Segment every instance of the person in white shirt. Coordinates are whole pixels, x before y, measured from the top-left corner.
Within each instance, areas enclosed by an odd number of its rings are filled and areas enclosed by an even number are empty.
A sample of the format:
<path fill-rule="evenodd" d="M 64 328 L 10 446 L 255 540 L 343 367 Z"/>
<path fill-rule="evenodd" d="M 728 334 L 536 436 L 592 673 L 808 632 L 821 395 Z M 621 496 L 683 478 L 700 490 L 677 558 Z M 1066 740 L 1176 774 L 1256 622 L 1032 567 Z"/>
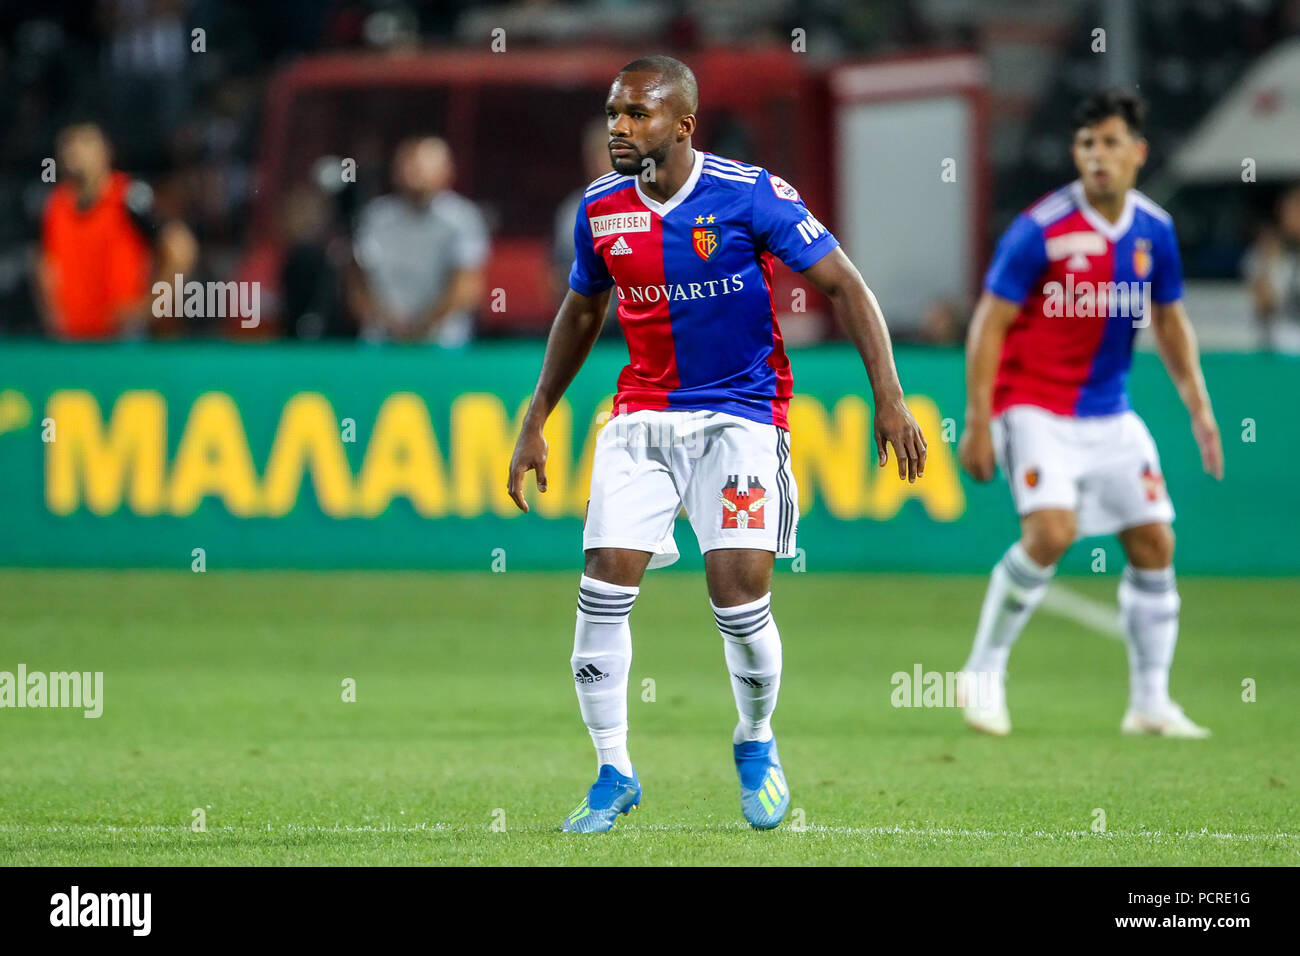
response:
<path fill-rule="evenodd" d="M 360 338 L 367 341 L 430 342 L 449 348 L 461 347 L 472 338 L 474 311 L 483 303 L 485 266 L 489 251 L 488 227 L 474 203 L 449 189 L 454 173 L 450 149 L 439 137 L 407 139 L 398 145 L 393 162 L 394 193 L 374 199 L 361 210 L 354 238 L 352 267 L 348 271 L 348 303 L 360 323 Z"/>

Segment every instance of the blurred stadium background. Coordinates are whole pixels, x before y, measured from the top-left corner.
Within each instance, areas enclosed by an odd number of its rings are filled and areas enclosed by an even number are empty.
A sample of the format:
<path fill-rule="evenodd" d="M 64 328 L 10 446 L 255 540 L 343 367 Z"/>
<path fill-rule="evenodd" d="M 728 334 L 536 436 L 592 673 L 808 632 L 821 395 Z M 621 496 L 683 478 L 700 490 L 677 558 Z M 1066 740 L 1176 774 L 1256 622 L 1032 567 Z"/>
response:
<path fill-rule="evenodd" d="M 482 566 L 499 546 L 521 567 L 572 567 L 586 484 L 584 454 L 623 355 L 615 321 L 554 424 L 563 475 L 537 518 L 515 519 L 500 485 L 517 408 L 532 388 L 544 335 L 566 283 L 575 192 L 602 170 L 600 108 L 612 73 L 645 50 L 672 50 L 693 64 L 703 89 L 699 144 L 785 176 L 841 239 L 882 302 L 927 433 L 947 443 L 925 484 L 904 492 L 876 480 L 866 461 L 864 379 L 818 295 L 779 265 L 775 299 L 786 340 L 797 348 L 796 449 L 808 547 L 822 548 L 818 568 L 982 569 L 1012 528 L 1004 490 L 963 483 L 951 456 L 963 404 L 960 342 L 994 240 L 1019 209 L 1073 175 L 1066 146 L 1070 105 L 1099 85 L 1135 87 L 1150 101 L 1152 158 L 1140 185 L 1175 214 L 1189 278 L 1188 299 L 1229 443 L 1230 484 L 1219 490 L 1197 473 L 1180 406 L 1150 356 L 1140 357 L 1132 387 L 1163 448 L 1190 571 L 1300 571 L 1295 546 L 1251 547 L 1260 502 L 1287 499 L 1287 469 L 1261 468 L 1254 449 L 1294 447 L 1295 427 L 1277 399 L 1292 393 L 1300 314 L 1300 8 L 1296 0 L 1165 0 L 1151 3 L 892 0 L 877 2 L 364 2 L 224 3 L 176 0 L 104 0 L 95 3 L 6 3 L 0 34 L 0 211 L 0 454 L 10 503 L 0 561 L 13 565 L 171 565 L 200 544 L 220 554 L 220 566 Z M 58 201 L 100 163 L 119 218 L 92 229 Z M 399 189 L 435 202 L 427 219 L 395 221 L 383 195 Z M 187 307 L 183 285 L 157 296 L 151 283 L 178 275 L 206 291 Z M 833 534 L 869 522 L 873 535 Z"/>
<path fill-rule="evenodd" d="M 812 819 L 856 828 L 789 858 L 818 862 L 1292 862 L 1300 847 L 1283 788 L 1295 785 L 1294 575 L 1300 574 L 1293 477 L 1300 460 L 1300 0 L 587 0 L 388 2 L 384 0 L 8 0 L 0 9 L 0 600 L 11 664 L 107 670 L 113 723 L 12 714 L 0 779 L 0 847 L 24 862 L 414 861 L 437 859 L 556 862 L 553 845 L 486 851 L 475 842 L 509 787 L 511 819 L 544 830 L 567 808 L 588 755 L 564 674 L 592 443 L 625 353 L 614 321 L 549 426 L 551 491 L 520 517 L 504 494 L 516 415 L 531 392 L 567 269 L 574 192 L 595 176 L 587 147 L 613 73 L 636 55 L 668 51 L 694 67 L 701 87 L 699 147 L 768 168 L 797 186 L 876 291 L 895 338 L 902 381 L 931 445 L 926 479 L 907 487 L 871 463 L 866 376 L 818 297 L 779 264 L 776 301 L 794 364 L 793 455 L 801 494 L 800 559 L 778 564 L 790 676 L 782 691 L 790 777 Z M 1177 519 L 1185 616 L 1174 690 L 1226 739 L 1207 770 L 1168 748 L 1110 749 L 1124 704 L 1123 652 L 1103 640 L 1123 555 L 1111 539 L 1076 547 L 1063 565 L 1075 597 L 1036 617 L 1011 687 L 1031 731 L 998 754 L 964 738 L 952 713 L 904 718 L 888 704 L 890 673 L 961 665 L 987 573 L 1016 532 L 1006 485 L 977 486 L 959 474 L 954 455 L 964 404 L 962 337 L 994 241 L 1020 208 L 1074 176 L 1067 149 L 1070 107 L 1099 85 L 1135 88 L 1150 102 L 1152 158 L 1138 185 L 1174 214 L 1227 459 L 1223 484 L 1202 475 L 1184 411 L 1154 354 L 1138 355 L 1131 390 L 1159 445 Z M 654 636 L 633 672 L 659 678 L 664 704 L 634 712 L 643 772 L 665 778 L 663 813 L 733 820 L 730 769 L 714 738 L 730 707 L 699 577 L 651 574 L 633 629 Z M 70 197 L 79 175 L 94 177 L 110 145 L 113 215 L 83 239 Z M 698 847 L 686 832 L 661 835 L 668 859 L 767 862 L 712 835 Z M 440 216 L 385 230 L 383 197 L 398 188 L 437 202 Z M 211 805 L 214 827 L 248 831 L 221 852 L 188 845 L 190 805 Z M 152 283 L 177 272 L 206 291 L 194 309 L 159 315 Z M 1083 846 L 1099 779 L 1115 815 L 1116 841 Z M 382 845 L 318 828 L 337 820 L 388 826 Z M 339 677 L 358 674 L 367 712 L 338 712 Z M 213 307 L 210 284 L 223 284 L 242 292 L 258 314 Z M 1271 678 L 1258 708 L 1241 709 L 1242 678 Z M 683 521 L 681 569 L 702 566 Z M 1197 842 L 1201 827 L 1230 829 L 1233 839 Z M 319 569 L 386 569 L 386 575 L 300 573 Z M 632 860 L 610 844 L 589 860 Z"/>

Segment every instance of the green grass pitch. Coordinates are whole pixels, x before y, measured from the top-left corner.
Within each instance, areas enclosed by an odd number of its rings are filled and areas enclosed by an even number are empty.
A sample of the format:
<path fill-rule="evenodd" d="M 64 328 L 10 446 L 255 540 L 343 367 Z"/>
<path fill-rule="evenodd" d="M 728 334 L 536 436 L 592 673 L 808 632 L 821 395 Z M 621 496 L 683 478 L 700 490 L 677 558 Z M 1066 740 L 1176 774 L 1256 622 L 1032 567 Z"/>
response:
<path fill-rule="evenodd" d="M 1174 696 L 1215 734 L 1205 742 L 1124 738 L 1117 731 L 1126 700 L 1126 660 L 1120 641 L 1040 610 L 1013 655 L 1007 691 L 1016 731 L 1006 740 L 973 735 L 950 708 L 893 708 L 890 678 L 896 671 L 956 669 L 965 657 L 985 583 L 981 576 L 798 575 L 779 570 L 773 600 L 785 647 L 785 673 L 776 727 L 795 812 L 777 832 L 759 833 L 743 824 L 730 751 L 734 706 L 701 575 L 668 571 L 649 574 L 633 615 L 631 750 L 644 786 L 644 805 L 607 835 L 582 837 L 556 831 L 594 777 L 594 758 L 568 674 L 577 574 L 1 571 L 0 669 L 104 671 L 104 713 L 98 720 L 70 710 L 0 709 L 0 865 L 250 864 L 1299 864 L 1300 650 L 1294 636 L 1294 580 L 1182 579 L 1183 624 L 1173 682 Z M 1113 575 L 1065 582 L 1088 598 L 1114 602 Z M 342 701 L 345 677 L 356 680 L 356 702 Z M 1256 681 L 1256 701 L 1241 700 L 1246 677 Z M 206 815 L 206 833 L 191 829 L 196 808 Z M 643 701 L 645 679 L 653 679 L 654 701 Z"/>

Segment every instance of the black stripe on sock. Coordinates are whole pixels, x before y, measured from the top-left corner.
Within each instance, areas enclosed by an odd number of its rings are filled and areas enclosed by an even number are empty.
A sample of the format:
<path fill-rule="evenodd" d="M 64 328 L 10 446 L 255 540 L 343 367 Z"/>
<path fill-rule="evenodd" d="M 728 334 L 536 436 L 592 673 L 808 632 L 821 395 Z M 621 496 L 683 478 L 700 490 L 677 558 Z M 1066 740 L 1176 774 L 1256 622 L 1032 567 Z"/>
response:
<path fill-rule="evenodd" d="M 738 613 L 729 613 L 729 609 L 714 610 L 715 618 L 721 623 L 742 624 L 768 612 L 770 608 L 770 600 L 759 607 L 748 609 Z"/>
<path fill-rule="evenodd" d="M 611 604 L 626 604 L 630 606 L 635 602 L 636 595 L 607 592 L 600 592 L 579 586 L 579 593 L 588 599 Z"/>
<path fill-rule="evenodd" d="M 628 610 L 602 610 L 593 608 L 580 602 L 578 605 L 579 612 L 592 617 L 616 619 L 626 619 L 630 616 Z"/>
<path fill-rule="evenodd" d="M 771 619 L 770 613 L 760 619 L 749 624 L 738 626 L 726 626 L 720 623 L 718 625 L 719 630 L 726 634 L 737 637 L 744 637 L 756 633 L 764 628 L 768 624 Z"/>
<path fill-rule="evenodd" d="M 1123 578 L 1134 587 L 1146 593 L 1161 594 L 1175 590 L 1175 582 L 1173 576 L 1169 575 L 1165 580 L 1154 582 L 1142 579 L 1131 566 L 1126 566 L 1123 573 Z"/>
<path fill-rule="evenodd" d="M 1036 588 L 1046 583 L 1045 579 L 1034 577 L 1008 554 L 1004 556 L 1001 563 L 1004 569 L 1014 582 L 1027 589 Z"/>

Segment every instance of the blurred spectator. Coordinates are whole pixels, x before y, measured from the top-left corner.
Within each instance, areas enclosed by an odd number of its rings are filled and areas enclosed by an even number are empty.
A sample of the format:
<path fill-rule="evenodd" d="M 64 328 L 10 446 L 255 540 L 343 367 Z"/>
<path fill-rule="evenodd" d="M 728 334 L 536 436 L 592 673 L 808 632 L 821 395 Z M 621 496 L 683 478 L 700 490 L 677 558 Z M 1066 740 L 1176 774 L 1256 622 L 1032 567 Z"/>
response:
<path fill-rule="evenodd" d="M 348 303 L 360 324 L 362 338 L 371 341 L 431 341 L 445 347 L 463 346 L 472 336 L 473 312 L 481 306 L 484 295 L 484 276 L 489 247 L 487 224 L 473 203 L 449 189 L 455 171 L 448 146 L 440 137 L 406 139 L 398 145 L 393 162 L 394 193 L 374 199 L 362 209 L 355 235 L 352 264 L 348 272 Z"/>
<path fill-rule="evenodd" d="M 946 347 L 960 346 L 964 344 L 966 330 L 962 318 L 962 313 L 957 304 L 943 299 L 936 299 L 927 304 L 919 321 L 914 325 L 899 329 L 894 336 L 896 341 L 907 344 Z"/>
<path fill-rule="evenodd" d="M 965 332 L 962 320 L 956 307 L 953 303 L 943 300 L 935 300 L 928 305 L 923 314 L 920 329 L 920 341 L 924 344 L 935 346 L 958 346 L 963 344 Z"/>
<path fill-rule="evenodd" d="M 1243 264 L 1259 329 L 1261 348 L 1270 351 L 1300 352 L 1300 184 L 1287 189 L 1278 200 L 1276 223 L 1264 231 L 1248 253 Z"/>
<path fill-rule="evenodd" d="M 60 180 L 45 205 L 35 287 L 38 309 L 48 335 L 63 339 L 96 339 L 143 336 L 155 321 L 150 305 L 151 275 L 170 283 L 175 274 L 187 272 L 195 259 L 196 245 L 188 229 L 180 223 L 159 224 L 154 217 L 152 188 L 111 167 L 111 151 L 103 131 L 93 123 L 80 123 L 68 126 L 58 135 L 56 175 Z"/>
<path fill-rule="evenodd" d="M 179 124 L 190 104 L 191 75 L 188 68 L 191 55 L 191 38 L 185 22 L 186 0 L 102 0 L 97 9 L 104 31 L 106 82 L 113 94 L 107 101 L 112 116 L 109 126 L 118 140 L 136 149 L 127 159 L 156 155 L 167 133 Z"/>
<path fill-rule="evenodd" d="M 339 254 L 343 240 L 332 231 L 331 200 L 321 189 L 303 185 L 291 191 L 285 202 L 282 220 L 286 249 L 280 275 L 281 321 L 286 336 L 299 339 L 317 339 L 355 334 L 355 329 L 344 315 L 339 293 L 337 259 L 342 258 L 344 265 L 351 254 L 345 249 Z"/>

